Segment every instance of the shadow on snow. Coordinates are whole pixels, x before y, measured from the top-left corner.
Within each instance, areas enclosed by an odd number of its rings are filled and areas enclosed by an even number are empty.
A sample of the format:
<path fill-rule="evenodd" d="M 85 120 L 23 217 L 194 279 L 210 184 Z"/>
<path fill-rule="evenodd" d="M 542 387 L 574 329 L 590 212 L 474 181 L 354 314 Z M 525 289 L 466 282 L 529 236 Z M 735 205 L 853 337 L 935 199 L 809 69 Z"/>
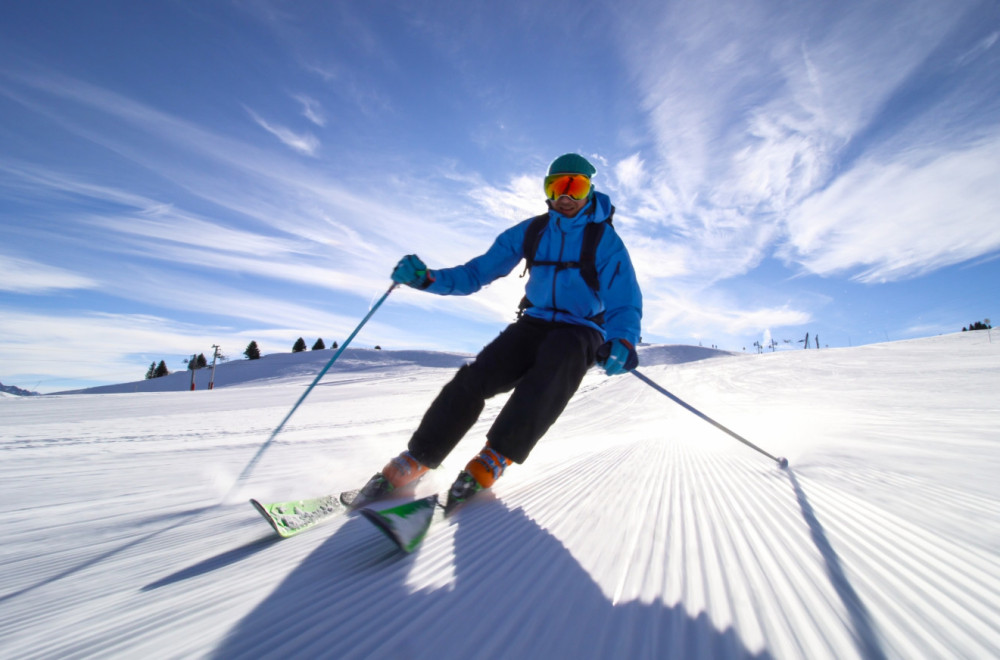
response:
<path fill-rule="evenodd" d="M 790 468 L 787 472 L 803 516 L 809 528 L 812 539 L 824 562 L 826 572 L 838 596 L 841 600 L 848 614 L 851 625 L 852 637 L 861 657 L 875 660 L 886 657 L 877 637 L 870 613 L 844 572 L 839 556 L 830 543 L 823 528 L 806 496 L 793 471 Z"/>
<path fill-rule="evenodd" d="M 746 649 L 732 628 L 719 632 L 704 613 L 694 618 L 679 604 L 670 608 L 659 601 L 647 604 L 636 601 L 615 606 L 563 545 L 518 509 L 509 510 L 498 500 L 470 504 L 450 521 L 439 522 L 421 550 L 410 556 L 400 555 L 386 538 L 359 517 L 349 519 L 289 575 L 284 582 L 232 630 L 213 655 L 218 658 L 251 657 L 548 657 L 712 658 L 771 657 L 765 652 L 755 655 Z M 410 572 L 418 568 L 424 582 L 437 576 L 440 586 L 417 588 L 407 585 Z M 441 546 L 448 541 L 445 525 L 454 525 L 454 550 Z"/>

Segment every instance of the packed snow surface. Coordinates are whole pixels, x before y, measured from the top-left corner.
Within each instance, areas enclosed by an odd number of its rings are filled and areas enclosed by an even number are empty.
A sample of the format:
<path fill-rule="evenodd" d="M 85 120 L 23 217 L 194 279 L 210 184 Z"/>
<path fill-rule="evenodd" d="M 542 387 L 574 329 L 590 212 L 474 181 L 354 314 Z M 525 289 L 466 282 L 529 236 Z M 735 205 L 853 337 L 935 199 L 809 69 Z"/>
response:
<path fill-rule="evenodd" d="M 693 347 L 642 348 L 642 373 L 721 424 L 791 463 L 786 471 L 630 375 L 607 378 L 596 368 L 526 464 L 512 466 L 494 488 L 433 528 L 418 551 L 405 556 L 361 516 L 338 516 L 291 540 L 279 539 L 246 500 L 289 500 L 359 487 L 404 445 L 431 399 L 468 355 L 346 350 L 266 450 L 246 480 L 236 480 L 333 353 L 322 351 L 223 364 L 211 392 L 203 369 L 191 393 L 187 373 L 80 394 L 0 398 L 0 504 L 6 524 L 0 559 L 0 658 L 330 657 L 681 658 L 983 658 L 1000 656 L 1000 396 L 1000 345 L 986 332 L 967 333 L 856 348 L 734 355 Z M 441 468 L 426 476 L 416 495 L 444 490 L 482 442 L 502 397 L 489 403 L 480 421 Z"/>

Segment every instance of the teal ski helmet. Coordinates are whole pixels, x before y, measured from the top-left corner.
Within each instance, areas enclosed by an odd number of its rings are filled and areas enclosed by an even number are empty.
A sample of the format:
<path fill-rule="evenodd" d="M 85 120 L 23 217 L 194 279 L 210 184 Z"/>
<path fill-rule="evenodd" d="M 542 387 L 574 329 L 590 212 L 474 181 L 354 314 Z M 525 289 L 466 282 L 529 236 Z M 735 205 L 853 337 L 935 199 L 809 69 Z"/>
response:
<path fill-rule="evenodd" d="M 548 175 L 559 174 L 581 174 L 591 179 L 597 172 L 596 168 L 584 157 L 575 153 L 567 153 L 556 158 L 550 165 L 548 171 Z"/>

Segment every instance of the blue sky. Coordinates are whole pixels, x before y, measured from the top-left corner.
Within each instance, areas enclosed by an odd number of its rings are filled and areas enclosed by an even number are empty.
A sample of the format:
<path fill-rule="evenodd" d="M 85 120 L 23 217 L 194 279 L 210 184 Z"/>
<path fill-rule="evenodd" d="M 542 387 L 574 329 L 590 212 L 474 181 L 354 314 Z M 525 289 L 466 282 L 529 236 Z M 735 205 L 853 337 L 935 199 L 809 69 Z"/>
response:
<path fill-rule="evenodd" d="M 743 349 L 771 337 L 790 348 L 808 332 L 832 348 L 950 332 L 1000 312 L 1000 6 L 995 2 L 561 2 L 59 2 L 5 3 L 0 33 L 0 381 L 44 392 L 141 378 L 152 360 L 183 370 L 183 358 L 219 346 L 235 360 L 252 339 L 267 353 L 289 351 L 296 338 L 343 341 L 389 284 L 388 274 L 401 255 L 417 252 L 432 268 L 457 265 L 483 252 L 501 230 L 544 209 L 541 180 L 550 159 L 569 150 L 586 154 L 599 168 L 594 184 L 617 204 L 616 225 L 630 249 L 645 297 L 644 340 Z M 523 285 L 516 272 L 473 296 L 444 298 L 409 290 L 396 290 L 356 340 L 357 345 L 476 352 L 512 319 Z"/>

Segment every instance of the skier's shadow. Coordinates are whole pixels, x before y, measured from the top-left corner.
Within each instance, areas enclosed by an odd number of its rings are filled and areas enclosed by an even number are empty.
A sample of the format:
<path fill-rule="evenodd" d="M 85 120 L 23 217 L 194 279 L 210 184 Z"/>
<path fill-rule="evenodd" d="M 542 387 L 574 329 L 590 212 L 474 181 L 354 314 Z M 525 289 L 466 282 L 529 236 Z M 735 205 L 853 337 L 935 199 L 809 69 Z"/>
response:
<path fill-rule="evenodd" d="M 567 548 L 518 509 L 508 509 L 500 500 L 470 504 L 450 521 L 439 525 L 416 554 L 404 557 L 366 521 L 352 517 L 296 568 L 282 584 L 232 629 L 213 655 L 220 658 L 279 656 L 329 658 L 551 657 L 602 658 L 771 657 L 765 652 L 755 655 L 747 650 L 732 628 L 719 632 L 704 613 L 693 618 L 681 604 L 669 608 L 661 602 L 613 604 Z M 407 584 L 411 570 L 419 573 L 421 582 L 438 584 L 417 590 Z M 454 552 L 445 549 L 447 524 L 454 524 Z"/>

